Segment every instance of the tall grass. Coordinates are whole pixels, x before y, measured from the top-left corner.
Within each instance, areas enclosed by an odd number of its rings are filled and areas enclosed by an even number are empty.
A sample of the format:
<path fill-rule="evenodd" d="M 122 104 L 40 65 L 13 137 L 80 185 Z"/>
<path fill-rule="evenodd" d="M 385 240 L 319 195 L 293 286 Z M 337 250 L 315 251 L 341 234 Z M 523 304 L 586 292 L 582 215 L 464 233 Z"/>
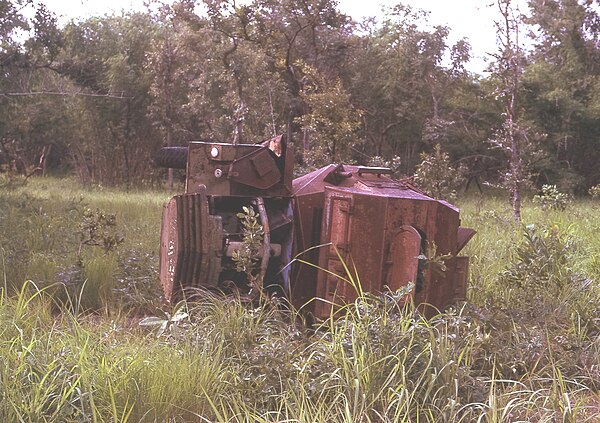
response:
<path fill-rule="evenodd" d="M 566 211 L 542 212 L 526 204 L 523 223 L 536 225 L 530 234 L 513 222 L 505 202 L 491 198 L 465 200 L 462 205 L 463 224 L 479 230 L 465 252 L 472 257 L 469 301 L 428 320 L 393 295 L 377 296 L 363 293 L 339 315 L 310 330 L 304 327 L 297 312 L 266 298 L 253 305 L 206 295 L 198 302 L 180 305 L 176 311 L 158 302 L 156 270 L 160 208 L 166 193 L 123 193 L 105 190 L 85 191 L 63 181 L 43 179 L 17 191 L 0 192 L 0 267 L 0 421 L 15 422 L 554 422 L 595 422 L 600 412 L 600 296 L 598 287 L 600 242 L 596 237 L 600 207 L 591 202 L 579 202 Z M 81 207 L 113 212 L 126 241 L 108 253 L 98 247 L 80 246 Z M 346 279 L 358 286 L 369 275 L 353 275 L 350 268 Z M 149 321 L 166 324 L 140 326 L 143 316 L 155 316 Z"/>
<path fill-rule="evenodd" d="M 70 298 L 79 298 L 83 302 L 80 306 L 96 309 L 117 303 L 128 304 L 135 309 L 151 309 L 159 304 L 160 294 L 156 282 L 160 228 L 161 205 L 169 195 L 163 192 L 128 192 L 98 188 L 85 189 L 68 179 L 41 178 L 32 180 L 26 185 L 10 190 L 0 190 L 0 248 L 3 253 L 5 281 L 9 291 L 17 291 L 24 280 L 32 280 L 41 287 L 63 284 L 68 290 Z M 104 228 L 120 238 L 123 234 L 123 243 L 107 250 L 90 242 L 86 243 L 90 225 L 104 223 L 92 218 L 99 215 L 115 215 L 116 226 Z"/>
<path fill-rule="evenodd" d="M 597 395 L 586 376 L 566 377 L 557 361 L 529 374 L 511 378 L 504 376 L 499 354 L 488 361 L 482 358 L 486 335 L 482 326 L 465 308 L 427 321 L 404 309 L 383 307 L 379 299 L 368 297 L 358 299 L 362 314 L 349 307 L 347 315 L 309 334 L 295 324 L 293 314 L 266 303 L 253 309 L 236 301 L 209 298 L 189 309 L 190 317 L 160 337 L 139 327 L 136 320 L 97 315 L 54 314 L 50 297 L 25 290 L 18 296 L 3 299 L 0 310 L 3 327 L 0 350 L 4 365 L 0 371 L 0 417 L 1 421 L 203 422 L 208 421 L 247 422 L 254 421 L 425 422 L 518 421 L 594 421 L 597 415 Z"/>

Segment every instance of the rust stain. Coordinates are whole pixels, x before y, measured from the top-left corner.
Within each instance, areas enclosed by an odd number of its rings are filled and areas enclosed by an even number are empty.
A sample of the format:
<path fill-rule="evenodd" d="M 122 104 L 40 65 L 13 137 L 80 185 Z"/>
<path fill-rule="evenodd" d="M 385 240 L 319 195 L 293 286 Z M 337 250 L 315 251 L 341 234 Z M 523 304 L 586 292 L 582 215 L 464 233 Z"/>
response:
<path fill-rule="evenodd" d="M 206 141 L 189 143 L 187 154 L 186 192 L 170 200 L 164 207 L 161 234 L 160 280 L 167 300 L 174 301 L 192 288 L 249 291 L 247 275 L 238 271 L 232 258 L 243 245 L 243 229 L 237 215 L 245 207 L 254 208 L 265 231 L 259 256 L 257 277 L 263 280 L 264 289 L 287 296 L 293 304 L 321 318 L 326 317 L 340 305 L 356 300 L 359 291 L 378 292 L 401 289 L 411 283 L 415 286 L 412 297 L 428 315 L 466 297 L 469 259 L 457 255 L 476 232 L 472 229 L 460 227 L 459 210 L 451 204 L 428 197 L 408 179 L 392 179 L 390 169 L 333 164 L 292 180 L 293 152 L 282 135 L 258 144 L 231 145 Z M 425 254 L 429 243 L 434 243 L 439 254 L 450 254 L 444 274 L 430 270 Z M 302 259 L 288 266 L 292 258 L 297 255 Z M 180 149 L 177 164 L 181 166 Z M 161 163 L 169 163 L 167 157 Z"/>

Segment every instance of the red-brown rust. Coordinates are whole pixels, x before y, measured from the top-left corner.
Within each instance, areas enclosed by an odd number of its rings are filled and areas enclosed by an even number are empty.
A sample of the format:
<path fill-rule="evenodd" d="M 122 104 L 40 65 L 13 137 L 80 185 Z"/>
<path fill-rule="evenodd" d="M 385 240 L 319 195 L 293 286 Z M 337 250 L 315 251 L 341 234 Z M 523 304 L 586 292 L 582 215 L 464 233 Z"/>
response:
<path fill-rule="evenodd" d="M 454 258 L 474 231 L 461 229 L 461 241 L 457 240 L 460 222 L 458 209 L 448 203 L 430 198 L 409 183 L 392 179 L 379 169 L 367 169 L 355 166 L 341 166 L 331 165 L 294 180 L 293 187 L 296 204 L 296 231 L 298 252 L 316 245 L 324 245 L 306 259 L 323 270 L 298 264 L 292 280 L 292 299 L 297 306 L 303 306 L 307 291 L 323 300 L 311 303 L 308 307 L 317 317 L 326 317 L 331 311 L 330 303 L 354 301 L 358 294 L 357 289 L 343 280 L 351 278 L 366 292 L 381 292 L 386 289 L 397 290 L 411 282 L 415 284 L 414 300 L 431 314 L 437 309 L 442 309 L 465 296 L 468 258 Z M 449 255 L 446 272 L 435 272 L 428 267 L 424 257 L 429 243 L 435 244 L 437 255 Z M 315 225 L 320 225 L 317 241 Z M 349 269 L 352 275 L 345 274 Z M 337 279 L 333 274 L 341 275 Z"/>
<path fill-rule="evenodd" d="M 288 296 L 294 305 L 323 319 L 338 308 L 332 305 L 353 302 L 360 293 L 405 289 L 408 284 L 415 284 L 410 296 L 428 315 L 466 297 L 469 258 L 457 256 L 476 231 L 460 227 L 459 210 L 451 204 L 428 197 L 409 180 L 394 180 L 389 169 L 331 164 L 292 181 L 293 153 L 286 144 L 284 137 L 277 137 L 261 144 L 236 146 L 211 142 L 194 142 L 188 147 L 186 193 L 174 197 L 164 208 L 161 241 L 160 279 L 168 301 L 177 300 L 187 288 L 220 288 L 232 285 L 243 286 L 245 280 L 232 263 L 233 250 L 242 245 L 241 228 L 236 216 L 243 207 L 255 207 L 265 230 L 259 276 L 264 276 L 264 286 L 279 286 L 279 291 Z M 425 257 L 434 244 L 437 256 L 445 256 L 446 271 L 442 272 Z M 292 262 L 291 273 L 287 265 L 292 256 L 299 254 L 300 259 Z"/>

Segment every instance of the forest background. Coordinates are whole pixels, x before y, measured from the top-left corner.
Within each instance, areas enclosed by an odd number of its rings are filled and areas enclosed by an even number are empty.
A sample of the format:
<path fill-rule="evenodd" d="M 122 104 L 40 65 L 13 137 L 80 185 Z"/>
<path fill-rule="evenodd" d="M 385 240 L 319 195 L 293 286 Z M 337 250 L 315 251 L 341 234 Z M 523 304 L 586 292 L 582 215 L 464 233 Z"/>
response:
<path fill-rule="evenodd" d="M 34 4 L 32 0 L 0 0 L 0 164 L 3 172 L 73 174 L 84 184 L 140 186 L 164 180 L 164 171 L 153 167 L 151 157 L 162 145 L 184 145 L 189 141 L 209 138 L 222 142 L 255 142 L 285 132 L 296 146 L 298 173 L 330 162 L 395 165 L 401 174 L 411 175 L 425 153 L 435 153 L 437 145 L 467 177 L 500 185 L 512 179 L 510 136 L 518 140 L 523 175 L 517 175 L 523 186 L 557 185 L 561 191 L 581 194 L 600 182 L 600 155 L 599 2 L 595 0 L 530 0 L 525 15 L 508 8 L 498 15 L 498 52 L 491 57 L 486 77 L 465 70 L 471 51 L 466 38 L 449 46 L 449 27 L 426 25 L 427 13 L 401 4 L 389 9 L 380 21 L 356 22 L 339 11 L 336 0 L 257 0 L 240 5 L 224 0 L 180 1 L 138 12 L 101 16 L 59 24 L 57 17 L 40 2 L 32 18 L 22 12 Z M 506 111 L 508 94 L 513 99 L 511 111 Z M 511 1 L 498 1 L 499 11 Z"/>

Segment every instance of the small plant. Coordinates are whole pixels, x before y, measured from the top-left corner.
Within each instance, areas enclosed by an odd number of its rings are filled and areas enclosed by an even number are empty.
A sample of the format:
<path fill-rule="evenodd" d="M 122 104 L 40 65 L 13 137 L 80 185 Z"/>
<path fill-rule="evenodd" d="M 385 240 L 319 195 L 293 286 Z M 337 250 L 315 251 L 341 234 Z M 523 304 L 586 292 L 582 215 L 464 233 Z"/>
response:
<path fill-rule="evenodd" d="M 9 191 L 18 188 L 24 187 L 27 183 L 27 177 L 20 175 L 14 175 L 9 173 L 1 172 L 0 170 L 0 189 L 4 189 Z"/>
<path fill-rule="evenodd" d="M 237 214 L 242 226 L 243 239 L 241 248 L 233 252 L 232 258 L 236 266 L 236 271 L 245 273 L 248 280 L 248 284 L 252 287 L 262 285 L 262 281 L 257 280 L 257 276 L 254 273 L 259 263 L 263 246 L 264 230 L 259 220 L 259 216 L 253 207 L 243 206 L 243 211 Z"/>
<path fill-rule="evenodd" d="M 596 200 L 599 200 L 600 198 L 600 184 L 598 184 L 591 187 L 588 192 L 591 197 Z"/>
<path fill-rule="evenodd" d="M 570 203 L 570 199 L 568 195 L 559 191 L 555 185 L 543 185 L 542 189 L 542 193 L 533 197 L 534 203 L 539 204 L 543 210 L 565 210 L 569 203 Z"/>
<path fill-rule="evenodd" d="M 421 163 L 418 165 L 414 175 L 415 182 L 429 195 L 437 199 L 452 201 L 456 200 L 458 187 L 465 181 L 466 168 L 463 166 L 455 167 L 451 164 L 449 155 L 441 150 L 441 146 L 438 143 L 431 154 L 421 153 Z"/>
<path fill-rule="evenodd" d="M 512 286 L 527 290 L 538 297 L 542 296 L 550 298 L 556 298 L 567 284 L 575 280 L 576 276 L 571 267 L 571 256 L 574 250 L 572 238 L 567 230 L 563 229 L 556 225 L 544 227 L 537 227 L 533 225 L 529 225 L 523 228 L 523 238 L 521 243 L 517 246 L 515 259 L 502 275 L 502 280 Z"/>
<path fill-rule="evenodd" d="M 150 316 L 143 319 L 139 322 L 139 326 L 156 327 L 156 336 L 159 337 L 166 333 L 169 335 L 175 335 L 179 334 L 181 329 L 178 324 L 190 316 L 187 307 L 187 303 L 184 301 L 179 301 L 174 307 L 172 313 L 164 312 L 161 311 L 159 316 Z"/>
<path fill-rule="evenodd" d="M 395 175 L 399 172 L 401 164 L 401 157 L 396 155 L 389 160 L 385 160 L 382 156 L 373 156 L 370 160 L 368 164 L 370 166 L 383 167 L 391 169 L 393 173 L 391 174 Z"/>
<path fill-rule="evenodd" d="M 435 243 L 427 240 L 424 253 L 418 256 L 419 260 L 422 261 L 422 265 L 425 266 L 433 272 L 435 273 L 442 274 L 447 270 L 446 261 L 452 258 L 452 254 L 438 254 L 437 247 Z"/>
<path fill-rule="evenodd" d="M 93 210 L 87 207 L 83 212 L 83 218 L 80 227 L 80 252 L 83 245 L 92 246 L 100 246 L 104 248 L 105 252 L 109 252 L 113 250 L 124 241 L 124 235 L 117 230 L 116 218 L 115 214 L 108 213 L 99 209 Z"/>

